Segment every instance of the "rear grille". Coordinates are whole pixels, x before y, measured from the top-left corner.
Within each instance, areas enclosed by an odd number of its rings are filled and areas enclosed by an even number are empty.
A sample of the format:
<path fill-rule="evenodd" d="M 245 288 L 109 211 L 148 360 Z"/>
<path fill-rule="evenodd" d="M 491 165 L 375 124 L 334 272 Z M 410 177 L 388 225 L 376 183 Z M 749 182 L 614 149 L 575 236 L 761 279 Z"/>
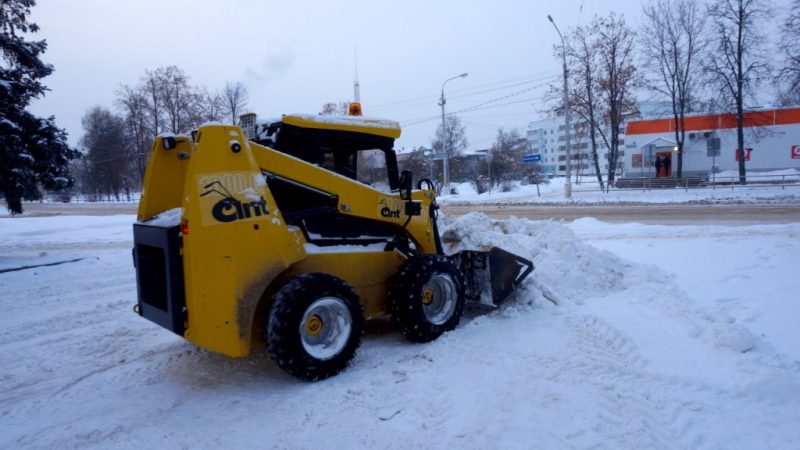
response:
<path fill-rule="evenodd" d="M 181 247 L 181 239 L 178 225 L 170 226 L 151 225 L 146 222 L 136 222 L 134 226 L 134 263 L 136 267 L 138 295 L 138 310 L 140 315 L 180 335 L 184 334 L 187 320 Z"/>
<path fill-rule="evenodd" d="M 136 248 L 140 287 L 140 300 L 161 310 L 166 312 L 168 309 L 167 274 L 165 257 L 163 249 L 147 245 L 137 245 Z"/>

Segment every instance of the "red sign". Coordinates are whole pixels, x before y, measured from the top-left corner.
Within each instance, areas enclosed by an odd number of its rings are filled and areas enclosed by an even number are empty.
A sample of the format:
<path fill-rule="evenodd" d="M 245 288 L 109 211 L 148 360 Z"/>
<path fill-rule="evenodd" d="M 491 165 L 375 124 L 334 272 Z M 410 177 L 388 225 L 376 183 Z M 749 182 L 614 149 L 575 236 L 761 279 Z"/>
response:
<path fill-rule="evenodd" d="M 791 158 L 794 159 L 800 159 L 800 145 L 793 145 L 791 148 Z"/>
<path fill-rule="evenodd" d="M 744 160 L 746 161 L 750 161 L 751 156 L 752 148 L 746 148 L 744 154 Z M 736 149 L 735 154 L 735 161 L 739 161 L 739 149 Z"/>

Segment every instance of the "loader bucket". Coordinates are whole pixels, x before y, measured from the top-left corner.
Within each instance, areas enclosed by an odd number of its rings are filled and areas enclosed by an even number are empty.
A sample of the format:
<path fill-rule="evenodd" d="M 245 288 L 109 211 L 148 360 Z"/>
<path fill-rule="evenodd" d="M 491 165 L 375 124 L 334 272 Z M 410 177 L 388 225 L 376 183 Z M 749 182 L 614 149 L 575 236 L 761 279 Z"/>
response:
<path fill-rule="evenodd" d="M 499 306 L 522 281 L 532 272 L 534 267 L 531 261 L 496 247 L 492 247 L 489 251 L 479 251 L 465 250 L 450 256 L 450 260 L 460 269 L 464 279 L 464 294 L 467 299 L 486 304 L 492 304 Z"/>

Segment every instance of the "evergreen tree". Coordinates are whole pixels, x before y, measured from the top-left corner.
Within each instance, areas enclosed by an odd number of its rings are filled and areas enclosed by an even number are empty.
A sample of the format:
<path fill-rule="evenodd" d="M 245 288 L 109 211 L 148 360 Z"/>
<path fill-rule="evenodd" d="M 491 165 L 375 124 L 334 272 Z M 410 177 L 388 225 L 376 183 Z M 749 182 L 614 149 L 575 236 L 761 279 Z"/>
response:
<path fill-rule="evenodd" d="M 46 49 L 46 41 L 27 41 L 24 36 L 39 30 L 36 24 L 27 22 L 30 10 L 35 4 L 35 0 L 3 0 L 0 4 L 0 77 L 0 189 L 12 214 L 22 213 L 21 199 L 31 200 L 41 198 L 40 186 L 49 189 L 61 189 L 73 185 L 69 172 L 69 160 L 77 156 L 77 152 L 68 146 L 65 131 L 56 127 L 54 117 L 40 118 L 34 116 L 25 110 L 32 100 L 43 95 L 47 88 L 39 81 L 52 73 L 54 67 L 41 61 L 40 56 Z"/>

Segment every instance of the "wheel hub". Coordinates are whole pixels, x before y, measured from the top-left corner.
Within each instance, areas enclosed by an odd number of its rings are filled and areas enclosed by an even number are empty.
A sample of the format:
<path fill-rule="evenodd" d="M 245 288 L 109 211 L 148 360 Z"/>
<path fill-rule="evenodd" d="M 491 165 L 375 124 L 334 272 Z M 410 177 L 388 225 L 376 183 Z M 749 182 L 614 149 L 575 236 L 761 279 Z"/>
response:
<path fill-rule="evenodd" d="M 435 273 L 423 287 L 422 294 L 423 311 L 428 321 L 435 325 L 442 325 L 452 317 L 455 312 L 458 301 L 457 297 L 458 295 L 456 284 L 449 274 L 442 273 Z"/>
<path fill-rule="evenodd" d="M 327 360 L 333 358 L 343 350 L 351 336 L 353 319 L 345 301 L 336 297 L 324 297 L 315 301 L 307 308 L 300 323 L 299 330 L 300 340 L 305 351 L 311 356 L 320 360 Z"/>
<path fill-rule="evenodd" d="M 312 336 L 316 336 L 322 331 L 323 325 L 322 319 L 318 315 L 314 314 L 307 319 L 305 323 L 305 332 Z"/>
<path fill-rule="evenodd" d="M 433 302 L 433 298 L 434 294 L 432 289 L 429 288 L 424 290 L 423 295 L 423 304 L 425 305 L 429 305 Z"/>

